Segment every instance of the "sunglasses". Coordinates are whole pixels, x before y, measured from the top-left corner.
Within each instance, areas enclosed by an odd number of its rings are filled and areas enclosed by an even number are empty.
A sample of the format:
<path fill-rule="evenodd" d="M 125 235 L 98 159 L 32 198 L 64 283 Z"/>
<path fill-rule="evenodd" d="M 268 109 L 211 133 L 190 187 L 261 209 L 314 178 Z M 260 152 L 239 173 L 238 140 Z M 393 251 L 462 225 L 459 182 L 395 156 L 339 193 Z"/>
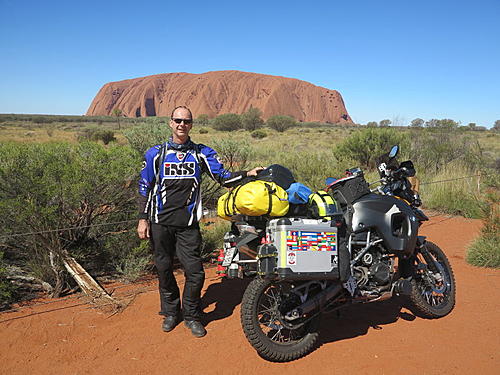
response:
<path fill-rule="evenodd" d="M 184 122 L 184 124 L 189 125 L 193 123 L 193 120 L 191 119 L 184 119 L 176 118 L 172 118 L 173 121 L 177 124 L 182 124 L 180 123 Z"/>

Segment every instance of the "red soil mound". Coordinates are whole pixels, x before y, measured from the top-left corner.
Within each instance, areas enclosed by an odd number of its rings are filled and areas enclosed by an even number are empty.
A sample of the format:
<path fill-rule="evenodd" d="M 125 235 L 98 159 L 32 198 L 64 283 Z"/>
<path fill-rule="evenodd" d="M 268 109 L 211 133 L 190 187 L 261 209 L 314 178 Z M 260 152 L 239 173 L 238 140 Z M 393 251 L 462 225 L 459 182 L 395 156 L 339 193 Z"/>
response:
<path fill-rule="evenodd" d="M 172 109 L 178 105 L 185 105 L 191 108 L 195 117 L 201 114 L 206 114 L 211 117 L 226 113 L 243 113 L 251 107 L 260 108 L 265 119 L 275 115 L 289 115 L 300 121 L 312 121 L 334 123 L 352 123 L 341 96 L 336 90 L 331 90 L 296 79 L 237 71 L 217 71 L 200 74 L 178 73 L 162 74 L 108 83 L 103 86 L 91 104 L 86 114 L 90 116 L 112 115 L 115 108 L 121 109 L 123 114 L 128 117 L 161 116 L 170 116 Z"/>
<path fill-rule="evenodd" d="M 454 270 L 457 284 L 457 302 L 454 311 L 446 317 L 435 320 L 416 318 L 394 300 L 364 305 L 355 305 L 342 312 L 340 316 L 325 315 L 321 324 L 322 346 L 307 356 L 291 363 L 279 364 L 267 362 L 260 358 L 246 340 L 241 328 L 239 316 L 241 298 L 247 281 L 217 279 L 213 268 L 207 271 L 207 280 L 202 294 L 208 323 L 208 335 L 201 339 L 194 338 L 182 324 L 169 333 L 161 332 L 161 317 L 157 315 L 159 304 L 155 281 L 147 285 L 146 292 L 139 295 L 124 312 L 108 317 L 75 299 L 23 309 L 18 312 L 0 314 L 0 374 L 21 374 L 264 374 L 462 374 L 497 374 L 500 367 L 500 328 L 498 324 L 498 312 L 500 308 L 500 271 L 469 266 L 464 260 L 466 246 L 478 233 L 481 225 L 480 221 L 460 218 L 435 217 L 421 230 L 429 239 L 439 244 L 448 256 Z M 141 286 L 132 285 L 136 290 Z"/>

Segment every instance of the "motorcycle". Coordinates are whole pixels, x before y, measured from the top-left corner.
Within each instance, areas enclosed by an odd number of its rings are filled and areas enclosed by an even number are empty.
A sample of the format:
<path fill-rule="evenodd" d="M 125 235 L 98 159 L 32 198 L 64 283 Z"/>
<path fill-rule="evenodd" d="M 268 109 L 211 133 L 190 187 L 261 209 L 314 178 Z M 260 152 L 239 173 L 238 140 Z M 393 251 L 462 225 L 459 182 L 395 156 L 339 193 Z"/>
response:
<path fill-rule="evenodd" d="M 354 303 L 368 303 L 385 300 L 396 295 L 406 296 L 410 308 L 415 315 L 430 319 L 443 317 L 451 312 L 455 304 L 455 281 L 453 271 L 445 254 L 437 245 L 418 235 L 418 228 L 429 218 L 418 208 L 421 204 L 418 193 L 413 192 L 408 178 L 416 175 L 412 161 L 397 162 L 398 146 L 394 146 L 390 152 L 379 157 L 378 168 L 381 179 L 369 185 L 360 169 L 354 168 L 347 171 L 347 177 L 336 180 L 331 178 L 326 180 L 327 190 L 337 201 L 337 211 L 330 214 L 328 219 L 318 219 L 289 217 L 270 219 L 259 217 L 239 217 L 225 238 L 223 266 L 227 268 L 229 277 L 256 276 L 249 284 L 244 293 L 241 306 L 241 322 L 246 338 L 260 356 L 269 361 L 286 362 L 305 356 L 317 347 L 319 335 L 319 321 L 322 314 L 340 309 Z M 378 187 L 369 189 L 378 182 Z"/>

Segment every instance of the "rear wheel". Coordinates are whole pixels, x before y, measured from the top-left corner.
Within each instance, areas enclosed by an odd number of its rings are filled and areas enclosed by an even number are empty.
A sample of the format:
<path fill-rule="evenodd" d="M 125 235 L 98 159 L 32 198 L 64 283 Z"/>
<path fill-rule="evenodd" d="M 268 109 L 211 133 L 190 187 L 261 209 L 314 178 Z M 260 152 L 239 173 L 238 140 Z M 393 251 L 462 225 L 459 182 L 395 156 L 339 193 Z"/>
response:
<path fill-rule="evenodd" d="M 453 271 L 445 254 L 437 245 L 431 242 L 426 242 L 421 250 L 416 253 L 415 262 L 415 273 L 412 282 L 412 290 L 410 295 L 411 309 L 416 315 L 430 319 L 443 317 L 453 310 L 455 303 L 455 281 Z"/>
<path fill-rule="evenodd" d="M 284 314 L 288 311 L 301 304 L 300 296 L 290 291 L 295 287 L 292 283 L 285 281 L 274 281 L 256 278 L 248 286 L 242 299 L 241 316 L 241 321 L 246 338 L 262 358 L 277 362 L 285 362 L 297 359 L 311 352 L 316 346 L 318 339 L 318 330 L 319 316 L 308 321 L 294 321 L 293 324 L 284 320 Z"/>

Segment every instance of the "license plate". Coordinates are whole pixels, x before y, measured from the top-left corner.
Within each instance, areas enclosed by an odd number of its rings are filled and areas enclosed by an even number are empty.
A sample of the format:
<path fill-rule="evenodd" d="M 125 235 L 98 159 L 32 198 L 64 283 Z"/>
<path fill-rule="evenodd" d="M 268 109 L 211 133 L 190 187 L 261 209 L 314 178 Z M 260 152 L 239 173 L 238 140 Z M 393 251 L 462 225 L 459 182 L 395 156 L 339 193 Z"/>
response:
<path fill-rule="evenodd" d="M 230 265 L 233 259 L 236 248 L 234 247 L 230 247 L 225 250 L 225 254 L 224 259 L 221 265 L 225 267 Z"/>

